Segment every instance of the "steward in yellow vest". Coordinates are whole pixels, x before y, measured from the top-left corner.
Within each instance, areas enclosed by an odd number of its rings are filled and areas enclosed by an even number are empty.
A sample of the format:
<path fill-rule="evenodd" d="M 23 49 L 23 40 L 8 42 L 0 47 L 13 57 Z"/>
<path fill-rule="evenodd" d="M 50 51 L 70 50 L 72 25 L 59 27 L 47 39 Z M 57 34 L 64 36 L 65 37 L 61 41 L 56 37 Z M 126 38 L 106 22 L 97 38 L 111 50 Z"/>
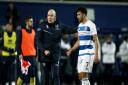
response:
<path fill-rule="evenodd" d="M 16 38 L 16 33 L 17 32 L 13 31 L 13 27 L 12 23 L 8 23 L 5 27 L 5 30 L 0 33 L 0 81 L 3 81 L 1 82 L 0 83 L 0 85 L 6 85 L 4 84 L 9 83 L 9 85 L 11 85 L 12 82 L 15 82 L 15 72 L 14 74 L 15 70 L 14 71 L 15 64 L 15 60 L 17 55 L 16 46 L 16 42 L 17 36 Z"/>
<path fill-rule="evenodd" d="M 10 32 L 6 30 L 1 34 L 2 37 L 0 38 L 0 42 L 2 46 L 0 46 L 1 53 L 0 54 L 2 57 L 6 57 L 15 56 L 17 55 L 16 48 L 16 32 L 12 31 L 13 32 Z M 8 25 L 9 25 L 9 24 L 8 23 Z M 2 35 L 3 35 L 4 36 L 2 36 Z"/>
<path fill-rule="evenodd" d="M 3 50 L 2 53 L 2 55 L 3 57 L 16 56 L 17 54 L 16 50 L 15 52 L 16 46 L 16 32 L 12 32 L 12 34 L 11 32 L 12 36 L 8 36 L 8 33 L 5 31 L 3 35 L 3 47 L 7 50 Z"/>

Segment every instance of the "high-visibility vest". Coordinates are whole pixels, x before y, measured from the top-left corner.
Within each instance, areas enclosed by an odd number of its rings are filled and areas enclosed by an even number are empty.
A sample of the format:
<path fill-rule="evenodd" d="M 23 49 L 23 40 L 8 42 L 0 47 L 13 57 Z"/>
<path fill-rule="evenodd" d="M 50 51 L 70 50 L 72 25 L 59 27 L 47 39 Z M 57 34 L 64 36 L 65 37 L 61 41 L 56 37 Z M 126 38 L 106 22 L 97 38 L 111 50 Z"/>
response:
<path fill-rule="evenodd" d="M 14 32 L 12 32 L 12 36 L 10 36 L 12 37 L 8 36 L 7 32 L 4 32 L 3 40 L 4 42 L 3 43 L 4 47 L 11 48 L 12 49 L 16 49 L 16 33 Z M 10 54 L 10 53 L 6 51 L 2 51 L 2 56 L 10 56 Z M 16 50 L 15 52 L 11 54 L 12 56 L 16 56 L 17 54 Z"/>
<path fill-rule="evenodd" d="M 36 55 L 36 51 L 34 43 L 35 43 L 35 32 L 32 28 L 32 32 L 30 33 L 28 32 L 24 29 L 22 29 L 22 41 L 21 45 L 22 53 L 23 56 L 35 56 Z"/>

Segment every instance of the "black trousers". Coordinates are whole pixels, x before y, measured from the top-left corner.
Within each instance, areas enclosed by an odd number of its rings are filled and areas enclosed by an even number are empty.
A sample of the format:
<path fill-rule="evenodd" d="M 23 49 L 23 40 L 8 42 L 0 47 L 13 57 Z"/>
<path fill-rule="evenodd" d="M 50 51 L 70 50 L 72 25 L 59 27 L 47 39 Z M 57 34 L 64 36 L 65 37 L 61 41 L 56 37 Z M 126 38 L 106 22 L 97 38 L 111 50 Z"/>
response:
<path fill-rule="evenodd" d="M 104 73 L 103 71 L 104 75 L 103 73 L 105 83 L 107 83 L 109 85 L 113 85 L 114 80 L 113 82 L 113 75 L 112 77 L 114 69 L 114 64 L 103 64 L 104 68 Z"/>
<path fill-rule="evenodd" d="M 128 79 L 127 81 L 128 77 L 128 63 L 122 63 L 122 80 L 124 83 L 124 85 L 128 85 Z"/>
<path fill-rule="evenodd" d="M 42 84 L 40 85 L 60 85 L 60 81 L 59 70 L 59 62 L 60 58 L 59 60 L 60 56 L 60 50 L 56 50 L 58 49 L 51 51 L 51 54 L 48 56 L 43 55 L 44 58 L 48 58 L 44 60 L 47 60 L 42 62 L 41 63 L 42 73 L 41 71 L 42 75 L 41 80 L 42 80 Z"/>
<path fill-rule="evenodd" d="M 28 83 L 31 76 L 32 77 L 36 77 L 36 68 L 37 70 L 36 61 L 36 57 L 35 56 L 31 57 L 29 56 L 25 56 L 22 58 L 26 61 L 29 61 L 31 65 L 28 70 L 28 74 L 26 75 L 21 72 L 21 65 L 19 64 L 21 64 L 19 60 L 17 61 L 19 61 L 18 64 L 19 62 L 18 67 L 18 74 L 19 72 L 18 76 L 23 80 L 25 80 L 23 81 Z"/>
<path fill-rule="evenodd" d="M 11 56 L 7 58 L 8 57 L 5 58 L 0 56 L 1 57 L 0 60 L 0 85 L 3 84 L 1 85 L 5 85 L 6 81 L 7 82 L 11 85 L 11 82 L 14 81 L 15 81 L 16 77 L 16 68 L 15 57 L 13 56 Z"/>

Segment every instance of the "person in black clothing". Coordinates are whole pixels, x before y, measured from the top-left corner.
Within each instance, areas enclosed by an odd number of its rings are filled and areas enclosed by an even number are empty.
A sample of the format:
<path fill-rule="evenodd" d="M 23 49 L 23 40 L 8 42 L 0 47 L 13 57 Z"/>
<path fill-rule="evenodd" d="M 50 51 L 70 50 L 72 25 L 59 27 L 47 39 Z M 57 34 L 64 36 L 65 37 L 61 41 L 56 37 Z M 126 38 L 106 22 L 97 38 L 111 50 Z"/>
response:
<path fill-rule="evenodd" d="M 17 24 L 18 26 L 19 19 L 19 15 L 18 10 L 11 1 L 8 5 L 8 6 L 5 13 L 5 17 L 6 21 L 12 23 L 13 25 L 14 30 L 16 30 Z"/>
<path fill-rule="evenodd" d="M 48 12 L 47 16 L 47 20 L 42 22 L 41 24 L 41 28 L 37 30 L 38 34 L 37 32 L 38 36 L 38 40 L 37 38 L 38 41 L 39 55 L 39 60 L 43 65 L 44 69 L 44 73 L 43 77 L 45 78 L 44 81 L 45 81 L 45 85 L 52 85 L 50 84 L 49 83 L 50 81 L 48 80 L 52 80 L 53 83 L 51 84 L 54 85 L 60 85 L 59 72 L 59 61 L 61 54 L 60 44 L 62 35 L 64 33 L 75 33 L 78 31 L 75 28 L 73 29 L 67 27 L 62 24 L 58 21 L 56 19 L 56 13 L 54 9 L 50 9 Z"/>
<path fill-rule="evenodd" d="M 17 32 L 13 31 L 13 27 L 12 23 L 7 23 L 5 27 L 5 30 L 3 31 L 1 31 L 0 36 L 0 85 L 2 85 L 9 84 L 7 85 L 15 84 L 15 68 L 16 70 L 15 65 L 15 60 L 17 55 L 16 48 L 16 36 L 17 38 L 16 33 Z"/>

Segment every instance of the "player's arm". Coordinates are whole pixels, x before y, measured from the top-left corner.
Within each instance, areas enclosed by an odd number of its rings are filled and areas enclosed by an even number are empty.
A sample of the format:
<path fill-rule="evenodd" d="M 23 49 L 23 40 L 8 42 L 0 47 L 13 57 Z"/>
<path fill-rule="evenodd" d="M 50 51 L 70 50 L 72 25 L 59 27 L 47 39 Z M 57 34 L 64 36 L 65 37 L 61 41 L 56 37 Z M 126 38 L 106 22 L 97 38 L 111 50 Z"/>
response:
<path fill-rule="evenodd" d="M 22 55 L 21 45 L 22 39 L 22 30 L 21 29 L 16 32 L 17 33 L 17 37 L 16 41 L 17 39 L 16 44 L 16 49 L 18 53 L 18 55 Z"/>
<path fill-rule="evenodd" d="M 99 40 L 97 34 L 95 34 L 94 36 L 93 34 L 93 39 L 95 46 L 95 62 L 98 62 L 99 60 L 99 53 L 100 45 Z"/>
<path fill-rule="evenodd" d="M 75 51 L 78 47 L 79 49 L 79 44 L 80 40 L 79 42 L 79 36 L 76 42 L 72 48 L 67 51 L 67 55 L 70 56 L 71 52 Z"/>
<path fill-rule="evenodd" d="M 2 51 L 3 39 L 3 34 L 4 33 L 0 32 L 0 55 L 2 55 Z"/>

